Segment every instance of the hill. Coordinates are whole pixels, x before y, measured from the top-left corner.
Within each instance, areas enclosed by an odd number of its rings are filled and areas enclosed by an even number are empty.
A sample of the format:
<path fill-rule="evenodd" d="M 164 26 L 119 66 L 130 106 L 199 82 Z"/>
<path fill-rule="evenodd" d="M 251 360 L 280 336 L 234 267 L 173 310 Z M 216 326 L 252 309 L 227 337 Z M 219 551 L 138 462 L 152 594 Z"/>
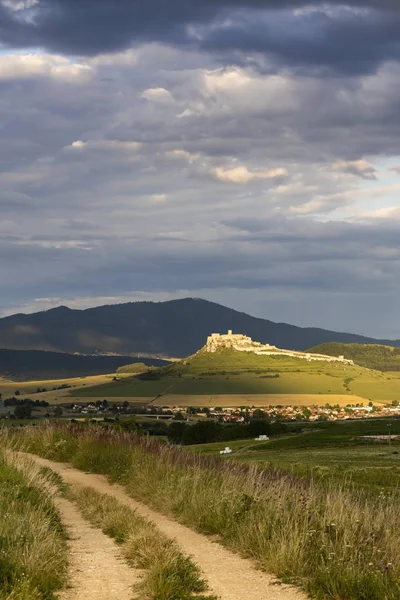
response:
<path fill-rule="evenodd" d="M 384 371 L 400 371 L 400 348 L 376 344 L 346 344 L 335 342 L 331 342 L 318 345 L 309 349 L 309 352 L 316 353 L 320 353 L 332 356 L 342 355 L 346 358 L 352 360 L 357 364 L 363 367 Z"/>
<path fill-rule="evenodd" d="M 83 310 L 71 310 L 65 306 L 29 315 L 18 314 L 0 319 L 0 347 L 14 349 L 35 349 L 73 353 L 78 352 L 85 354 L 112 352 L 123 355 L 137 353 L 150 355 L 183 357 L 193 353 L 199 348 L 210 333 L 232 329 L 247 335 L 263 343 L 268 343 L 287 349 L 303 350 L 324 342 L 359 343 L 381 343 L 389 345 L 400 345 L 400 341 L 378 340 L 354 334 L 336 332 L 315 328 L 303 328 L 253 317 L 218 304 L 199 299 L 188 298 L 166 302 L 139 302 L 104 306 Z"/>
<path fill-rule="evenodd" d="M 233 406 L 237 405 L 322 404 L 326 402 L 344 404 L 358 402 L 362 399 L 389 402 L 400 397 L 400 379 L 398 374 L 388 377 L 382 373 L 357 366 L 334 362 L 312 362 L 288 356 L 268 356 L 236 351 L 231 349 L 220 349 L 212 354 L 203 349 L 185 360 L 132 377 L 125 378 L 121 381 L 75 392 L 75 396 L 103 398 L 121 397 L 145 398 L 158 404 L 199 405 Z"/>
<path fill-rule="evenodd" d="M 42 379 L 49 379 L 84 376 L 108 373 L 114 373 L 119 368 L 135 362 L 143 366 L 144 361 L 147 365 L 160 366 L 166 363 L 161 360 L 140 358 L 136 360 L 128 356 L 94 356 L 74 355 L 46 351 L 26 350 L 0 350 L 0 377 L 9 378 L 15 380 Z M 134 365 L 130 368 L 135 369 Z"/>

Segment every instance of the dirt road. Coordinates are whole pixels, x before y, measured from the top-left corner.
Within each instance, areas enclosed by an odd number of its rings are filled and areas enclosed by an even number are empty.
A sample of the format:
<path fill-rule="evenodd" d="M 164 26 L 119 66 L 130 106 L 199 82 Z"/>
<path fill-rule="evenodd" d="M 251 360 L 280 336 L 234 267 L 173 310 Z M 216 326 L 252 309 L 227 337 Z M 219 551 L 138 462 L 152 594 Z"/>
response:
<path fill-rule="evenodd" d="M 282 585 L 276 582 L 275 578 L 256 569 L 250 560 L 244 559 L 230 551 L 221 545 L 165 516 L 158 513 L 127 495 L 122 487 L 110 484 L 104 476 L 85 473 L 74 468 L 67 464 L 50 461 L 33 455 L 28 456 L 41 465 L 49 467 L 61 475 L 68 484 L 75 484 L 92 487 L 99 492 L 112 496 L 122 503 L 136 510 L 138 514 L 153 521 L 157 528 L 170 538 L 175 539 L 184 553 L 190 555 L 203 572 L 212 592 L 217 595 L 223 600 L 306 600 L 307 596 L 292 586 Z M 107 596 L 108 600 L 115 597 L 119 600 L 125 600 L 124 595 L 111 593 Z M 108 554 L 103 565 L 107 565 L 107 571 L 110 572 Z M 103 596 L 88 596 L 82 598 L 103 598 Z M 70 600 L 70 597 L 63 596 L 61 600 Z M 71 596 L 78 600 L 78 596 Z"/>
<path fill-rule="evenodd" d="M 68 588 L 59 593 L 59 600 L 132 600 L 133 594 L 133 586 L 138 580 L 137 572 L 126 564 L 121 557 L 118 546 L 108 537 L 99 530 L 91 526 L 81 515 L 73 503 L 65 499 L 56 497 L 55 502 L 67 531 L 69 539 L 69 584 Z"/>

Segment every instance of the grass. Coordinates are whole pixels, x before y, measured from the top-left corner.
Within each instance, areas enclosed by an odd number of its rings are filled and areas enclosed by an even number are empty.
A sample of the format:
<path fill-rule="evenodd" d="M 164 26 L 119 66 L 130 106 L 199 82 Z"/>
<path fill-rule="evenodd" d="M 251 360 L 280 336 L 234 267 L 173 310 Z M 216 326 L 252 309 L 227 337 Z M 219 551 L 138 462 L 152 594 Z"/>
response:
<path fill-rule="evenodd" d="M 313 428 L 305 429 L 300 435 L 288 434 L 271 440 L 265 443 L 252 440 L 242 440 L 230 442 L 214 443 L 187 447 L 188 451 L 201 453 L 209 456 L 218 455 L 220 450 L 228 444 L 233 451 L 231 459 L 248 464 L 254 464 L 264 468 L 284 469 L 298 476 L 324 480 L 331 479 L 343 485 L 365 489 L 379 493 L 400 490 L 400 444 L 393 441 L 390 448 L 387 442 L 382 444 L 366 443 L 358 439 L 358 436 L 388 434 L 388 424 L 391 424 L 391 434 L 400 434 L 400 420 L 377 419 L 368 421 L 322 423 Z"/>
<path fill-rule="evenodd" d="M 135 567 L 144 571 L 142 579 L 135 589 L 138 600 L 217 600 L 214 596 L 198 595 L 207 590 L 206 582 L 202 577 L 199 569 L 190 559 L 181 553 L 176 543 L 158 531 L 154 524 L 138 515 L 131 509 L 106 494 L 102 494 L 89 487 L 87 488 L 72 488 L 67 495 L 77 504 L 85 518 L 121 545 L 125 558 Z"/>
<path fill-rule="evenodd" d="M 227 546 L 256 561 L 261 568 L 273 573 L 283 580 L 297 583 L 317 599 L 344 600 L 397 600 L 400 596 L 400 566 L 398 556 L 400 544 L 400 514 L 396 509 L 400 497 L 396 489 L 378 494 L 343 485 L 336 479 L 318 479 L 298 476 L 270 465 L 262 468 L 254 464 L 241 464 L 233 460 L 224 461 L 217 457 L 206 457 L 179 449 L 172 449 L 149 438 L 134 437 L 87 425 L 75 426 L 60 425 L 51 427 L 37 427 L 16 432 L 16 443 L 22 448 L 58 460 L 68 460 L 81 469 L 105 474 L 124 485 L 130 494 L 203 533 L 217 535 Z"/>
<path fill-rule="evenodd" d="M 400 371 L 400 348 L 376 344 L 347 344 L 336 342 L 330 342 L 321 344 L 310 349 L 308 352 L 326 354 L 333 356 L 343 355 L 347 358 L 352 360 L 359 365 L 371 369 L 375 369 L 383 371 Z"/>
<path fill-rule="evenodd" d="M 66 578 L 67 558 L 66 538 L 59 518 L 45 485 L 47 480 L 44 474 L 38 473 L 35 467 L 29 462 L 18 460 L 10 465 L 1 452 L 0 457 L 0 600 L 49 600 L 55 598 L 55 592 L 63 586 Z"/>
<path fill-rule="evenodd" d="M 92 387 L 79 391 L 79 397 L 117 397 L 146 398 L 161 402 L 170 396 L 219 396 L 250 395 L 283 396 L 313 395 L 312 403 L 318 403 L 318 397 L 337 396 L 343 398 L 354 396 L 387 402 L 400 398 L 400 373 L 385 374 L 360 367 L 338 363 L 308 362 L 304 360 L 289 357 L 261 356 L 228 350 L 222 350 L 212 354 L 202 351 L 182 362 L 173 364 L 160 369 L 152 369 L 148 375 L 127 378 L 120 382 Z M 264 402 L 272 404 L 265 397 Z M 73 390 L 70 395 L 77 395 Z"/>

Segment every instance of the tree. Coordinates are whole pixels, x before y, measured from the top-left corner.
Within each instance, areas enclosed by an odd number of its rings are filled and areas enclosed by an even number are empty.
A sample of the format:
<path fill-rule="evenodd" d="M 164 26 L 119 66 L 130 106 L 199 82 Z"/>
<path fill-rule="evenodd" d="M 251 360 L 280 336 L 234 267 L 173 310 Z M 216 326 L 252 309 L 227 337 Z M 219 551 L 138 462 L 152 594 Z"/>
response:
<path fill-rule="evenodd" d="M 319 421 L 328 421 L 328 416 L 325 414 L 320 414 L 319 413 L 317 421 L 318 420 Z"/>
<path fill-rule="evenodd" d="M 186 428 L 183 433 L 182 442 L 186 445 L 195 444 L 210 443 L 216 441 L 221 430 L 222 426 L 214 421 L 210 420 L 208 421 L 201 421 L 193 425 Z"/>
<path fill-rule="evenodd" d="M 167 433 L 168 438 L 172 443 L 177 444 L 181 444 L 185 430 L 189 427 L 184 422 L 174 421 L 169 425 Z"/>
<path fill-rule="evenodd" d="M 60 418 L 62 416 L 63 412 L 62 408 L 59 406 L 57 406 L 54 411 L 54 415 L 56 418 Z"/>
<path fill-rule="evenodd" d="M 252 419 L 247 426 L 247 431 L 249 436 L 253 437 L 257 437 L 260 435 L 266 435 L 270 434 L 271 430 L 270 423 L 265 419 Z"/>
<path fill-rule="evenodd" d="M 399 406 L 399 401 L 397 400 L 393 400 L 392 403 L 392 405 L 396 407 Z"/>
<path fill-rule="evenodd" d="M 20 419 L 27 419 L 31 418 L 32 408 L 30 405 L 25 404 L 21 404 L 21 405 L 16 406 L 14 410 L 14 414 L 15 418 Z"/>
<path fill-rule="evenodd" d="M 253 415 L 252 418 L 255 419 L 265 419 L 265 412 L 261 409 L 256 409 L 253 411 Z"/>
<path fill-rule="evenodd" d="M 176 412 L 173 418 L 177 421 L 182 421 L 186 419 L 181 411 L 177 411 L 179 412 Z"/>

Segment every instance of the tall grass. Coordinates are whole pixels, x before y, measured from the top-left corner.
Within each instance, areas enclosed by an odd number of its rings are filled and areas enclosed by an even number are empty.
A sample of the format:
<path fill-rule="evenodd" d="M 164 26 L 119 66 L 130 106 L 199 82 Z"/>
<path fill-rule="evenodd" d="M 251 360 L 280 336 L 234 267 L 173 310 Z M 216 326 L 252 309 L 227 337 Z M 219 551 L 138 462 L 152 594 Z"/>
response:
<path fill-rule="evenodd" d="M 4 454 L 0 453 L 0 600 L 49 600 L 54 597 L 54 592 L 63 586 L 66 577 L 67 559 L 66 539 L 57 513 L 50 496 L 46 491 L 45 480 L 30 463 L 11 465 L 7 463 Z"/>
<path fill-rule="evenodd" d="M 200 570 L 190 559 L 181 553 L 176 543 L 157 530 L 154 524 L 148 520 L 136 514 L 134 510 L 120 503 L 108 495 L 99 493 L 91 488 L 71 488 L 68 495 L 78 506 L 86 519 L 96 526 L 102 529 L 104 533 L 115 539 L 117 543 L 121 544 L 123 552 L 128 561 L 143 571 L 143 575 L 135 590 L 137 598 L 141 600 L 217 600 L 214 596 L 198 595 L 207 590 L 207 584 L 201 576 Z"/>
<path fill-rule="evenodd" d="M 264 569 L 274 573 L 283 580 L 297 583 L 316 598 L 338 600 L 398 600 L 400 596 L 400 566 L 398 558 L 400 543 L 400 514 L 398 510 L 398 497 L 390 494 L 369 495 L 365 492 L 343 488 L 335 481 L 319 482 L 300 478 L 276 469 L 263 470 L 257 467 L 222 461 L 218 458 L 206 457 L 167 447 L 150 438 L 135 437 L 85 425 L 79 426 L 62 425 L 49 427 L 26 429 L 17 435 L 17 443 L 20 448 L 58 460 L 71 462 L 78 468 L 106 474 L 113 480 L 122 483 L 130 494 L 203 533 L 218 535 L 223 543 L 253 559 Z"/>

